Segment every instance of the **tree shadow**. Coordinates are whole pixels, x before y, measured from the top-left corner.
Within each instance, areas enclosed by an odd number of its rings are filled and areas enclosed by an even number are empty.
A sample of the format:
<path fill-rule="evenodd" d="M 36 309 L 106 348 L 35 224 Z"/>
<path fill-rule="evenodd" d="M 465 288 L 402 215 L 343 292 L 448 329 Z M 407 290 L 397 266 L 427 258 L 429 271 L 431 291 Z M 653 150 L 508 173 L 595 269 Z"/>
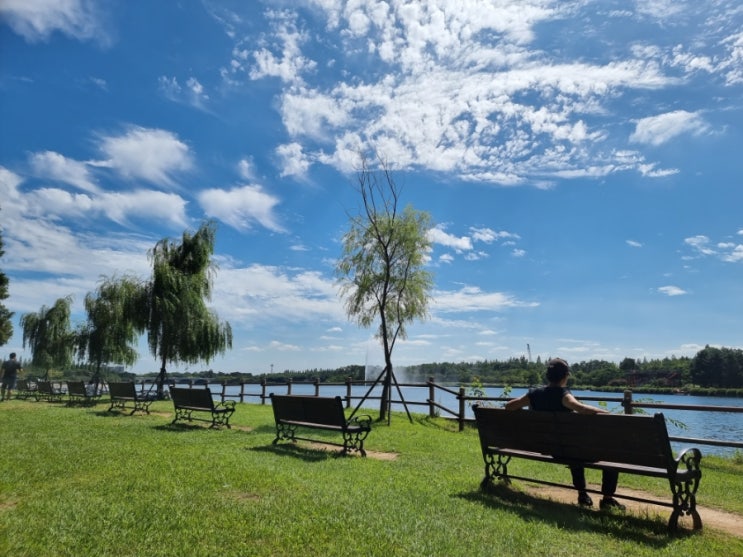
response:
<path fill-rule="evenodd" d="M 665 548 L 680 537 L 687 537 L 695 533 L 687 530 L 668 531 L 666 523 L 659 517 L 641 516 L 629 513 L 594 510 L 581 508 L 576 505 L 560 502 L 526 493 L 500 482 L 485 492 L 481 490 L 460 493 L 455 495 L 465 500 L 491 508 L 510 512 L 519 516 L 526 521 L 540 521 L 565 530 L 593 532 L 600 530 L 611 536 L 655 548 Z"/>

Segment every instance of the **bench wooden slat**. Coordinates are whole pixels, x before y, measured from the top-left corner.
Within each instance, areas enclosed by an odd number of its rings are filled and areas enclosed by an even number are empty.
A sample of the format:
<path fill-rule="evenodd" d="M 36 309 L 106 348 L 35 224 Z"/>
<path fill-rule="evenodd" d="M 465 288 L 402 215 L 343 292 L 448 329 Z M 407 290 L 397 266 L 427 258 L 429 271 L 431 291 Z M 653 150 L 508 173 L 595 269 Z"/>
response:
<path fill-rule="evenodd" d="M 604 414 L 586 415 L 569 412 L 543 412 L 527 410 L 508 411 L 504 409 L 475 406 L 474 410 L 485 467 L 485 477 L 481 485 L 487 489 L 495 479 L 509 480 L 508 463 L 512 457 L 562 464 L 577 464 L 590 468 L 669 479 L 673 502 L 651 501 L 657 504 L 674 507 L 668 527 L 675 530 L 680 515 L 691 515 L 695 529 L 702 529 L 702 523 L 696 508 L 696 493 L 701 477 L 700 463 L 701 451 L 691 447 L 675 458 L 670 444 L 664 416 L 660 413 L 653 416 Z M 545 483 L 541 480 L 533 479 L 538 483 Z"/>

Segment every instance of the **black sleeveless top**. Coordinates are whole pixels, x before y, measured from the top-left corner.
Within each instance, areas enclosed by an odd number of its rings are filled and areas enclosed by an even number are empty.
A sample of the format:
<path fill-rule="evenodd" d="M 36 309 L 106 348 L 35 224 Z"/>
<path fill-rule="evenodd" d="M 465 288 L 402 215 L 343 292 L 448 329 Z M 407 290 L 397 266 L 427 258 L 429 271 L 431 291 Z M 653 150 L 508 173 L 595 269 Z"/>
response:
<path fill-rule="evenodd" d="M 566 387 L 552 386 L 546 386 L 532 389 L 528 392 L 529 404 L 531 410 L 545 411 L 570 412 L 573 411 L 562 404 L 562 399 L 566 394 L 570 394 L 570 390 Z"/>

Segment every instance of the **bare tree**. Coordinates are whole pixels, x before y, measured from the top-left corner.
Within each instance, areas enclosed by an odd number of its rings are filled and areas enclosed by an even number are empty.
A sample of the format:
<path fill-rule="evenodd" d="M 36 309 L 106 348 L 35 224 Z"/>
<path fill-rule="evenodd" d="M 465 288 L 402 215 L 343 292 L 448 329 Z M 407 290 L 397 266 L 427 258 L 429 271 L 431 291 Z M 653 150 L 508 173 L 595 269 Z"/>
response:
<path fill-rule="evenodd" d="M 375 171 L 369 168 L 366 159 L 362 159 L 362 167 L 358 174 L 357 187 L 364 205 L 357 216 L 350 216 L 350 228 L 343 238 L 343 253 L 336 269 L 348 317 L 367 329 L 379 319 L 379 325 L 376 336 L 380 339 L 384 353 L 383 387 L 379 419 L 384 420 L 389 414 L 393 373 L 392 355 L 396 340 L 407 338 L 406 324 L 428 316 L 429 293 L 433 283 L 432 275 L 425 267 L 426 255 L 431 245 L 428 236 L 431 215 L 408 206 L 400 211 L 400 189 L 396 184 L 386 164 L 380 163 L 380 169 Z"/>

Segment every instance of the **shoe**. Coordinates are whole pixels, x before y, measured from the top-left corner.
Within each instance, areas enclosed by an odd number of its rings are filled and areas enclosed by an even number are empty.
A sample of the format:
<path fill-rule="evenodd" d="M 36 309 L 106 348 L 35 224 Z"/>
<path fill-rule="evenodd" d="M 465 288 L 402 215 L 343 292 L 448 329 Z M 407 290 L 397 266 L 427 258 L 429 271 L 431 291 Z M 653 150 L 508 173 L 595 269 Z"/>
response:
<path fill-rule="evenodd" d="M 605 498 L 600 501 L 600 509 L 605 510 L 617 510 L 622 511 L 626 510 L 626 506 L 620 503 L 613 498 Z"/>
<path fill-rule="evenodd" d="M 583 507 L 590 507 L 594 504 L 590 496 L 585 492 L 580 492 L 578 498 L 578 504 Z"/>

